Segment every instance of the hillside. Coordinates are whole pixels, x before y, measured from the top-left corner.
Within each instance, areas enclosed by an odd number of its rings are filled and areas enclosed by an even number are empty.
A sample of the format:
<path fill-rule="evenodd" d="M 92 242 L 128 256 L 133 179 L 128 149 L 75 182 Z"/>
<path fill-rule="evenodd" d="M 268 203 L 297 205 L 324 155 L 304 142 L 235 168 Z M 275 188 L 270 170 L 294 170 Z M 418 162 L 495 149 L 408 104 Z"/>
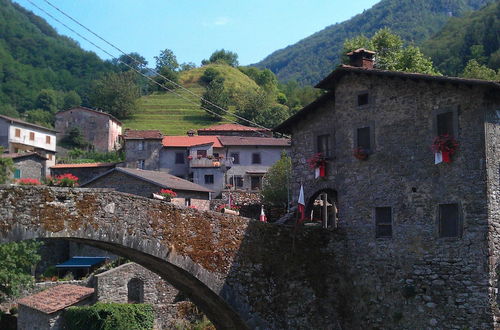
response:
<path fill-rule="evenodd" d="M 131 119 L 124 121 L 125 127 L 135 129 L 158 129 L 167 135 L 184 135 L 190 129 L 197 129 L 213 125 L 219 123 L 210 119 L 204 110 L 200 109 L 200 100 L 186 91 L 177 88 L 175 92 L 196 103 L 196 105 L 170 92 L 158 93 L 141 97 L 139 104 L 140 110 Z M 205 88 L 199 79 L 207 68 L 214 68 L 225 78 L 224 87 L 233 94 L 237 94 L 246 89 L 256 89 L 257 86 L 255 82 L 236 68 L 225 65 L 213 64 L 204 66 L 180 73 L 180 84 L 186 87 L 192 92 L 198 95 L 203 95 Z"/>
<path fill-rule="evenodd" d="M 453 75 L 457 75 L 462 72 L 467 62 L 471 59 L 475 59 L 493 69 L 498 70 L 500 67 L 500 37 L 498 33 L 500 30 L 500 1 L 482 9 L 460 18 L 452 18 L 440 32 L 422 44 L 422 49 L 425 54 L 431 57 L 436 67 L 441 71 Z"/>
<path fill-rule="evenodd" d="M 36 95 L 42 89 L 51 89 L 65 91 L 75 90 L 82 95 L 88 87 L 90 80 L 94 79 L 104 72 L 112 70 L 112 65 L 100 59 L 96 54 L 82 50 L 76 42 L 69 38 L 60 35 L 43 19 L 9 0 L 0 0 L 0 82 L 0 106 L 11 105 L 19 111 L 24 111 L 33 108 Z"/>
<path fill-rule="evenodd" d="M 313 84 L 330 72 L 339 61 L 340 52 L 345 39 L 361 34 L 369 36 L 381 28 L 387 27 L 400 36 L 407 42 L 418 44 L 433 35 L 443 27 L 451 16 L 461 16 L 470 10 L 476 10 L 496 0 L 382 0 L 370 9 L 344 22 L 330 26 L 294 44 L 273 53 L 254 66 L 261 68 L 268 68 L 276 74 L 281 81 L 296 80 L 302 84 Z"/>

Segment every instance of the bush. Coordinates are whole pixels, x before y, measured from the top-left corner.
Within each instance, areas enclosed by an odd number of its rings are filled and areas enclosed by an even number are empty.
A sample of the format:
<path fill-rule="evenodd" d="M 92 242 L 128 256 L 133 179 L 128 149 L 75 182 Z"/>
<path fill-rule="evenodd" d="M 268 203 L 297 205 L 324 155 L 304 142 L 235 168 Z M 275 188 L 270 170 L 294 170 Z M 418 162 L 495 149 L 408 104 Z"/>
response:
<path fill-rule="evenodd" d="M 144 304 L 128 304 L 106 303 L 98 303 L 92 306 L 76 307 L 69 307 L 63 314 L 66 329 L 71 330 L 87 329 L 88 330 L 111 330 L 118 329 L 141 330 L 149 330 L 153 328 L 154 318 L 154 314 L 152 306 Z"/>

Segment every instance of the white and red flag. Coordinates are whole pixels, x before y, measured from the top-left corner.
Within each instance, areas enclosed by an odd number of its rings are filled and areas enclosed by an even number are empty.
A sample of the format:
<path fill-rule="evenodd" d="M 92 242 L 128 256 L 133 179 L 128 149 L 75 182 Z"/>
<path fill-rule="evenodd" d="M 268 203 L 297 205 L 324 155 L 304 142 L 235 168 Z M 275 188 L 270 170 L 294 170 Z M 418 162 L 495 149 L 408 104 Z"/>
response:
<path fill-rule="evenodd" d="M 305 219 L 305 203 L 304 194 L 303 185 L 301 185 L 299 194 L 298 203 L 298 223 L 302 223 Z"/>
<path fill-rule="evenodd" d="M 260 219 L 261 222 L 267 222 L 267 218 L 264 212 L 264 210 L 263 206 L 261 206 L 261 210 Z"/>

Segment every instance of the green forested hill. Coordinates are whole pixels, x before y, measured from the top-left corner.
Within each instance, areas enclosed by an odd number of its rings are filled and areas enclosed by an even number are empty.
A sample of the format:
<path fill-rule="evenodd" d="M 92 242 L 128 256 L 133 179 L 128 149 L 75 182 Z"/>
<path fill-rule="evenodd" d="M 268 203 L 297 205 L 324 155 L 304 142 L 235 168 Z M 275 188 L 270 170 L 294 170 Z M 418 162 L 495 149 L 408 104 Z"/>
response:
<path fill-rule="evenodd" d="M 10 0 L 0 0 L 0 106 L 10 105 L 21 112 L 33 108 L 36 95 L 42 89 L 51 89 L 65 91 L 75 90 L 81 94 L 87 89 L 91 80 L 97 78 L 103 73 L 113 69 L 112 65 L 100 59 L 96 54 L 82 50 L 77 43 L 69 38 L 59 35 L 46 21 L 23 8 Z"/>
<path fill-rule="evenodd" d="M 422 49 L 425 54 L 431 57 L 436 67 L 442 72 L 452 75 L 457 75 L 461 73 L 469 60 L 474 59 L 481 63 L 495 70 L 500 69 L 500 1 L 460 18 L 452 18 L 440 32 L 422 44 Z"/>
<path fill-rule="evenodd" d="M 381 28 L 387 27 L 408 42 L 417 44 L 433 35 L 441 29 L 452 16 L 461 16 L 470 10 L 476 10 L 496 0 L 382 0 L 370 9 L 344 22 L 330 26 L 292 45 L 277 51 L 255 65 L 261 68 L 268 68 L 274 72 L 281 81 L 296 80 L 303 84 L 313 84 L 330 72 L 339 61 L 339 57 L 344 40 L 363 33 L 368 37 Z"/>

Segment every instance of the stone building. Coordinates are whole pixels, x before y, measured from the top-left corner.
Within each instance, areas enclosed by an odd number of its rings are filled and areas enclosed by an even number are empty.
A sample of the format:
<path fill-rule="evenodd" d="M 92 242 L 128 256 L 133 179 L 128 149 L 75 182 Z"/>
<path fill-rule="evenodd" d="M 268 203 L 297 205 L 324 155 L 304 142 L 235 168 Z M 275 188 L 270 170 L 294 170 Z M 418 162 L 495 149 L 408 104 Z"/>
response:
<path fill-rule="evenodd" d="M 35 152 L 46 158 L 45 167 L 45 173 L 49 173 L 49 167 L 55 164 L 56 158 L 56 131 L 45 127 L 29 123 L 18 119 L 0 115 L 0 146 L 4 148 L 4 151 L 17 154 Z"/>
<path fill-rule="evenodd" d="M 100 175 L 116 167 L 119 163 L 107 163 L 102 162 L 98 163 L 89 163 L 67 164 L 57 164 L 51 167 L 50 170 L 52 176 L 56 176 L 69 173 L 79 178 L 79 184 L 83 184 Z"/>
<path fill-rule="evenodd" d="M 211 190 L 191 182 L 163 172 L 124 168 L 115 168 L 110 170 L 82 185 L 82 187 L 89 188 L 111 188 L 117 191 L 128 193 L 145 197 L 151 197 L 153 193 L 157 193 L 162 189 L 172 189 L 177 193 L 177 197 L 171 199 L 173 203 L 183 206 L 193 206 L 200 210 L 209 210 Z"/>
<path fill-rule="evenodd" d="M 304 187 L 307 214 L 327 211 L 318 217 L 325 220 L 330 227 L 336 227 L 347 235 L 346 282 L 337 284 L 353 286 L 342 303 L 351 329 L 367 328 L 400 329 L 485 329 L 500 328 L 499 294 L 500 240 L 500 83 L 494 82 L 372 69 L 371 54 L 360 51 L 363 60 L 339 67 L 315 87 L 327 90 L 325 94 L 277 127 L 275 131 L 292 134 L 293 194 L 298 197 L 300 186 Z M 444 148 L 440 154 L 432 148 L 437 136 L 458 142 L 458 149 L 444 163 Z M 327 164 L 325 174 L 315 179 L 315 171 L 307 162 L 319 151 Z M 316 208 L 320 194 L 327 202 L 325 207 Z"/>
<path fill-rule="evenodd" d="M 56 330 L 64 328 L 62 314 L 65 308 L 72 306 L 88 305 L 92 303 L 94 289 L 77 285 L 63 284 L 51 288 L 27 297 L 18 300 L 18 316 L 17 329 L 22 330 Z"/>
<path fill-rule="evenodd" d="M 128 168 L 134 168 L 146 170 L 158 170 L 159 168 L 160 151 L 162 147 L 163 134 L 158 130 L 134 130 L 126 129 L 123 135 L 125 156 L 125 166 Z"/>
<path fill-rule="evenodd" d="M 111 114 L 93 109 L 79 106 L 77 107 L 57 112 L 55 116 L 55 128 L 57 132 L 57 141 L 59 141 L 68 135 L 72 128 L 79 128 L 85 139 L 92 144 L 95 150 L 101 152 L 107 152 L 120 149 L 120 136 L 122 133 L 122 123 Z"/>
<path fill-rule="evenodd" d="M 12 179 L 30 178 L 34 179 L 43 180 L 46 176 L 46 166 L 47 158 L 46 158 L 35 152 L 26 152 L 24 153 L 10 153 L 0 154 L 0 158 L 12 158 L 14 165 L 14 170 L 12 174 Z"/>

